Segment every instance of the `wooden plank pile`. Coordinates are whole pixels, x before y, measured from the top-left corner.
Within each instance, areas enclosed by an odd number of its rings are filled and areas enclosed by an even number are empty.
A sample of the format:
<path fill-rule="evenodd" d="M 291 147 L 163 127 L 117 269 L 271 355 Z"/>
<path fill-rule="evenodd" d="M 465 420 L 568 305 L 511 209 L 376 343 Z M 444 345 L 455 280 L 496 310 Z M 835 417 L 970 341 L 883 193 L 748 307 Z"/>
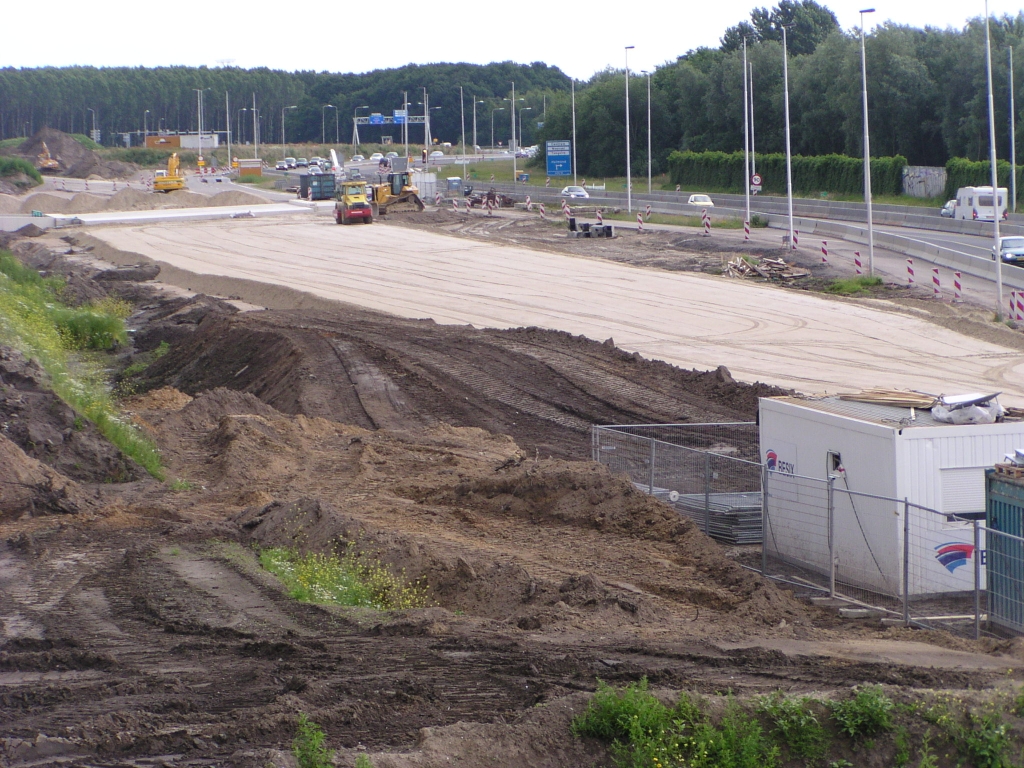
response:
<path fill-rule="evenodd" d="M 937 398 L 932 395 L 915 391 L 875 388 L 856 393 L 839 394 L 839 400 L 878 404 L 887 406 L 926 409 L 932 408 L 937 402 Z"/>
<path fill-rule="evenodd" d="M 780 280 L 787 281 L 803 278 L 810 275 L 810 271 L 796 266 L 778 258 L 763 257 L 757 264 L 750 263 L 741 256 L 737 256 L 727 263 L 724 272 L 725 276 L 736 277 L 759 277 L 771 280 Z"/>

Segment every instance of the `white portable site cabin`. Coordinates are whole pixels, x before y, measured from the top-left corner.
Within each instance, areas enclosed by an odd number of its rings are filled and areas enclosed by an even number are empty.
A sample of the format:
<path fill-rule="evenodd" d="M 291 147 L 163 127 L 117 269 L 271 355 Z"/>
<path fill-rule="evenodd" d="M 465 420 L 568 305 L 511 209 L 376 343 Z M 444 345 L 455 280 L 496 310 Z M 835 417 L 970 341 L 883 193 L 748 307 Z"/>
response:
<path fill-rule="evenodd" d="M 781 559 L 808 566 L 815 571 L 827 574 L 829 566 L 828 538 L 821 535 L 823 495 L 830 474 L 835 476 L 834 529 L 837 556 L 848 573 L 857 575 L 850 583 L 866 590 L 903 594 L 904 500 L 928 509 L 910 509 L 907 521 L 911 528 L 908 596 L 919 597 L 973 590 L 974 580 L 973 560 L 955 553 L 973 551 L 973 525 L 962 517 L 983 519 L 986 505 L 985 471 L 1024 444 L 1024 420 L 1011 420 L 990 424 L 955 425 L 937 422 L 927 410 L 842 400 L 834 396 L 815 398 L 785 397 L 760 399 L 759 411 L 760 449 L 768 471 L 766 504 L 771 530 L 765 530 L 765 541 Z M 895 501 L 852 496 L 846 490 Z M 964 516 L 952 521 L 948 515 Z"/>
<path fill-rule="evenodd" d="M 1005 217 L 1008 194 L 1007 188 L 998 188 L 998 201 L 993 200 L 992 186 L 984 186 L 980 187 L 963 187 L 958 190 L 956 198 L 955 218 L 963 220 L 993 221 L 997 215 L 1001 218 Z"/>

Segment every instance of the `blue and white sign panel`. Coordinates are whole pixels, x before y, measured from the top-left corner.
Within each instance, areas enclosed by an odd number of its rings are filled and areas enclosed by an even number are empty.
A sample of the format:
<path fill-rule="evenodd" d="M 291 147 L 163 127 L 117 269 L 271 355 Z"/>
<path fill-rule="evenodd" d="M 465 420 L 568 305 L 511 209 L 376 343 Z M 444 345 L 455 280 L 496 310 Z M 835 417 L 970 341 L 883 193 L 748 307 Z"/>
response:
<path fill-rule="evenodd" d="M 407 116 L 407 110 L 397 110 L 397 109 L 393 111 L 393 119 L 395 124 L 405 124 Z"/>
<path fill-rule="evenodd" d="M 380 113 L 372 113 L 369 117 L 369 125 L 384 125 L 384 116 Z"/>
<path fill-rule="evenodd" d="M 572 174 L 572 157 L 571 142 L 567 140 L 550 140 L 546 142 L 546 162 L 547 166 L 546 171 L 548 176 L 567 176 Z"/>

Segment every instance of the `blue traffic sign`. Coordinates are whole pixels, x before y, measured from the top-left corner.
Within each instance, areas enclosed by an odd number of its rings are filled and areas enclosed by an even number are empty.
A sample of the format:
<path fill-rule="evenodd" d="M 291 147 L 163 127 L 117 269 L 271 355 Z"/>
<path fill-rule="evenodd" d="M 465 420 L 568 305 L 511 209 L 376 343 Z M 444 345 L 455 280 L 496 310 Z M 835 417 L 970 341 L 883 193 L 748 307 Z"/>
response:
<path fill-rule="evenodd" d="M 407 110 L 397 110 L 393 110 L 393 120 L 395 124 L 405 124 L 407 116 Z"/>
<path fill-rule="evenodd" d="M 369 117 L 369 125 L 383 125 L 385 121 L 383 115 L 380 113 L 372 113 Z"/>
<path fill-rule="evenodd" d="M 567 176 L 572 174 L 572 159 L 571 142 L 567 140 L 548 140 L 546 144 L 546 170 L 548 176 Z"/>

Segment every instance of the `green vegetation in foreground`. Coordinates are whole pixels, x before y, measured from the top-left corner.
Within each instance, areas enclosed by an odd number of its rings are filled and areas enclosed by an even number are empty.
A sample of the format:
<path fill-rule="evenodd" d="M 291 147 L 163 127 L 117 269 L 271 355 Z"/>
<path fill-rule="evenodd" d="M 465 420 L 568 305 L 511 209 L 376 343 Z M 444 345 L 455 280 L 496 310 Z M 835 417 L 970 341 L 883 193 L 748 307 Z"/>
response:
<path fill-rule="evenodd" d="M 744 704 L 729 697 L 723 708 L 684 692 L 672 707 L 649 693 L 646 679 L 617 690 L 601 682 L 586 710 L 572 721 L 572 734 L 608 741 L 617 767 L 624 768 L 779 768 L 786 766 L 851 766 L 865 762 L 856 758 L 870 753 L 877 764 L 881 755 L 887 755 L 893 768 L 936 768 L 940 765 L 970 765 L 979 768 L 1010 768 L 1017 765 L 1010 752 L 1019 749 L 1020 727 L 1012 728 L 1003 718 L 1019 716 L 1022 693 L 1013 698 L 997 694 L 982 705 L 944 694 L 923 694 L 917 702 L 896 705 L 879 686 L 862 686 L 847 698 L 829 701 L 808 697 L 788 698 L 780 693 L 756 698 Z"/>
<path fill-rule="evenodd" d="M 868 293 L 870 288 L 881 286 L 884 281 L 878 277 L 859 276 L 854 278 L 848 278 L 833 280 L 825 289 L 827 292 L 839 295 L 855 295 L 863 293 Z"/>
<path fill-rule="evenodd" d="M 683 226 L 697 228 L 702 228 L 703 226 L 700 216 L 691 216 L 668 214 L 652 213 L 651 217 L 643 219 L 645 223 Z M 712 220 L 712 229 L 727 229 L 734 230 L 743 228 L 743 220 L 736 218 L 717 219 Z M 617 212 L 607 212 L 602 210 L 603 219 L 632 222 L 636 222 L 636 215 L 621 211 Z M 755 215 L 752 219 L 751 226 L 755 228 L 767 227 L 767 220 Z"/>
<path fill-rule="evenodd" d="M 356 554 L 351 548 L 342 555 L 310 553 L 305 555 L 284 548 L 271 548 L 260 551 L 260 565 L 280 578 L 293 598 L 303 602 L 353 607 L 363 607 L 379 610 L 396 610 L 423 607 L 428 604 L 426 586 L 420 582 L 407 582 L 404 577 L 395 575 L 379 562 Z"/>
<path fill-rule="evenodd" d="M 91 365 L 83 353 L 89 350 L 111 350 L 128 340 L 122 319 L 127 306 L 124 302 L 106 300 L 78 308 L 66 306 L 58 298 L 64 285 L 58 278 L 42 278 L 37 272 L 24 266 L 10 252 L 0 252 L 0 327 L 6 340 L 27 356 L 36 360 L 50 377 L 54 392 L 76 411 L 94 423 L 103 435 L 155 477 L 162 480 L 164 475 L 160 457 L 154 444 L 121 417 L 98 365 Z"/>
<path fill-rule="evenodd" d="M 93 141 L 89 136 L 82 134 L 77 134 L 71 134 L 73 139 L 86 148 L 94 151 L 102 149 L 102 146 Z"/>
<path fill-rule="evenodd" d="M 300 713 L 298 717 L 297 734 L 293 742 L 292 749 L 299 768 L 330 768 L 333 764 L 334 751 L 325 746 L 325 735 L 320 726 L 313 722 L 304 714 Z"/>
<path fill-rule="evenodd" d="M 42 183 L 42 177 L 40 173 L 31 163 L 24 159 L 12 157 L 0 157 L 0 177 L 11 177 L 19 174 L 23 174 L 34 180 L 37 184 Z"/>

